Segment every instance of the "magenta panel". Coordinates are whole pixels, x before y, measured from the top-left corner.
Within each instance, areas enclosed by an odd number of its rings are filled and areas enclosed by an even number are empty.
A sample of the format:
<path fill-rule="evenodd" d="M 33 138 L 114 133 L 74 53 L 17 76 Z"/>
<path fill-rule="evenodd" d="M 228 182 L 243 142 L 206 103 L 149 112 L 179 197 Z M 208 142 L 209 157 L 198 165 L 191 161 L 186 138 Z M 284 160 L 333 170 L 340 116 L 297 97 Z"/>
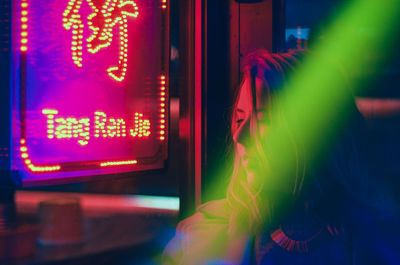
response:
<path fill-rule="evenodd" d="M 168 130 L 168 54 L 169 47 L 168 6 L 167 0 L 19 0 L 14 7 L 14 37 L 13 66 L 14 72 L 13 147 L 13 168 L 21 172 L 23 182 L 33 186 L 35 181 L 60 179 L 78 181 L 77 177 L 153 169 L 163 167 L 167 154 Z"/>

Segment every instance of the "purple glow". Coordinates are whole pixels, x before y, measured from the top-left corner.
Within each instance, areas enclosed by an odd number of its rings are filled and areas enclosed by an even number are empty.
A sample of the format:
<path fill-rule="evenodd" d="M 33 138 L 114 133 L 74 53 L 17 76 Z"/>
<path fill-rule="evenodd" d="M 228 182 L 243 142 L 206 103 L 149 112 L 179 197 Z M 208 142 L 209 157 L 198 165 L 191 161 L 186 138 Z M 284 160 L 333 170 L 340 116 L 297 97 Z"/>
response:
<path fill-rule="evenodd" d="M 53 174 L 52 178 L 108 173 L 114 173 L 162 167 L 166 154 L 166 141 L 160 141 L 160 76 L 164 76 L 168 69 L 167 53 L 168 47 L 168 18 L 158 0 L 141 0 L 121 2 L 112 25 L 105 25 L 103 31 L 108 34 L 107 46 L 102 47 L 93 52 L 93 45 L 98 40 L 92 37 L 102 31 L 96 33 L 93 26 L 101 22 L 94 19 L 93 14 L 103 14 L 95 8 L 101 6 L 107 1 L 82 0 L 79 10 L 80 25 L 74 33 L 73 22 L 69 31 L 66 26 L 65 12 L 71 4 L 81 0 L 72 1 L 23 0 L 28 3 L 27 10 L 27 29 L 21 29 L 20 15 L 15 16 L 15 24 L 19 25 L 18 36 L 23 30 L 27 43 L 27 50 L 19 54 L 21 58 L 21 67 L 25 66 L 26 72 L 21 72 L 26 81 L 21 81 L 19 95 L 25 95 L 15 99 L 21 104 L 21 108 L 14 107 L 14 117 L 21 117 L 20 121 L 13 121 L 21 125 L 19 129 L 22 136 L 15 135 L 13 143 L 16 154 L 13 161 L 13 167 L 24 172 L 24 179 L 29 181 L 45 177 L 30 173 L 33 167 L 60 165 L 60 172 L 67 170 L 68 174 Z M 102 162 L 121 163 L 105 171 L 99 168 Z M 115 66 L 120 66 L 119 79 L 113 77 L 109 70 Z M 168 130 L 164 129 L 162 137 L 166 138 Z M 21 10 L 15 10 L 16 14 L 21 14 Z M 134 160 L 138 163 L 125 163 Z M 162 120 L 167 121 L 167 115 Z"/>

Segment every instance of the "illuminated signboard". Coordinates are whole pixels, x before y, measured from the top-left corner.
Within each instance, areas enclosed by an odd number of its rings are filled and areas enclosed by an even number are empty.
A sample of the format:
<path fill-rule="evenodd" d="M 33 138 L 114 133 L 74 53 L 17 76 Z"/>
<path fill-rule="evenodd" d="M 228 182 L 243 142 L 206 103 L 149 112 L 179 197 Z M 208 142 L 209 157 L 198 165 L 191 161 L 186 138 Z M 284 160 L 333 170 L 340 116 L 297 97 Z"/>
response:
<path fill-rule="evenodd" d="M 162 168 L 167 155 L 168 125 L 168 4 L 166 0 L 21 0 L 14 5 L 13 30 L 14 34 L 13 65 L 14 72 L 13 95 L 13 168 L 21 173 L 23 182 L 34 182 L 39 180 L 72 178 L 88 175 L 95 175 Z"/>

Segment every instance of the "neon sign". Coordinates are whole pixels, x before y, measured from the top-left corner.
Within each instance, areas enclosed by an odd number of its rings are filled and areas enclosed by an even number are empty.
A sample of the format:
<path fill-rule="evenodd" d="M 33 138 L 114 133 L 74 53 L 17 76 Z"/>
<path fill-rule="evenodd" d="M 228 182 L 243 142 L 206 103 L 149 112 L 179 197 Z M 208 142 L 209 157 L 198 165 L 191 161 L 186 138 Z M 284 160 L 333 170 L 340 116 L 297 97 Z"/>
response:
<path fill-rule="evenodd" d="M 87 117 L 83 118 L 71 117 L 63 117 L 59 115 L 57 110 L 45 109 L 41 112 L 47 117 L 47 137 L 50 139 L 76 139 L 79 144 L 83 146 L 88 144 L 91 137 L 107 139 L 107 138 L 122 137 L 135 137 L 144 138 L 150 136 L 150 121 L 143 118 L 143 114 L 139 113 L 135 113 L 133 116 L 132 127 L 127 135 L 126 121 L 122 118 L 107 117 L 105 113 L 100 111 L 96 111 L 92 120 Z"/>
<path fill-rule="evenodd" d="M 36 0 L 17 0 L 14 18 L 17 28 L 14 53 L 16 78 L 14 83 L 17 89 L 13 117 L 18 127 L 14 128 L 15 134 L 13 144 L 14 151 L 13 167 L 23 172 L 27 182 L 42 177 L 62 178 L 66 176 L 77 177 L 90 174 L 101 174 L 162 168 L 167 157 L 168 131 L 168 114 L 169 100 L 168 95 L 169 21 L 168 4 L 167 0 L 67 0 L 60 1 Z"/>

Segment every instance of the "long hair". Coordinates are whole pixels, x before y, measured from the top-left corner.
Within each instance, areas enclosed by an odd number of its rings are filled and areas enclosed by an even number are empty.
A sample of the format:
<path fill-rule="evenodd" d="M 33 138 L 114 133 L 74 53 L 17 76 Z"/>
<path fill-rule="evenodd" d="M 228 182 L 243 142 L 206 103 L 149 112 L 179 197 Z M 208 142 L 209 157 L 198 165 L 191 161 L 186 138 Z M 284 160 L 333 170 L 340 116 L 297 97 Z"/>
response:
<path fill-rule="evenodd" d="M 287 80 L 287 74 L 292 71 L 297 61 L 298 53 L 292 52 L 277 54 L 273 54 L 263 50 L 259 50 L 249 54 L 245 59 L 242 66 L 242 82 L 236 92 L 236 99 L 234 103 L 234 109 L 236 108 L 238 101 L 238 96 L 244 80 L 249 79 L 251 83 L 249 94 L 251 95 L 251 100 L 250 105 L 253 106 L 250 122 L 250 127 L 251 135 L 257 154 L 253 159 L 260 159 L 259 164 L 263 166 L 263 171 L 268 171 L 269 161 L 264 151 L 259 134 L 258 125 L 255 113 L 256 100 L 255 79 L 258 78 L 262 81 L 265 91 L 267 106 L 271 105 L 275 95 L 278 90 L 283 87 Z M 227 200 L 232 209 L 233 209 L 230 222 L 251 230 L 264 219 L 271 219 L 274 205 L 272 201 L 267 201 L 263 197 L 262 206 L 262 213 L 260 207 L 260 193 L 263 188 L 262 184 L 254 189 L 247 181 L 246 175 L 238 157 L 235 151 L 234 166 L 232 176 L 227 192 Z M 296 182 L 294 192 L 300 187 L 304 177 L 304 168 L 303 170 L 298 162 L 296 168 Z M 231 128 L 232 136 L 238 128 L 236 122 L 235 111 L 233 111 L 232 117 Z M 293 150 L 297 150 L 295 142 L 292 142 L 293 146 Z M 267 112 L 268 117 L 271 118 L 272 112 Z M 239 222 L 243 224 L 236 224 Z"/>
<path fill-rule="evenodd" d="M 358 202 L 377 209 L 390 208 L 390 195 L 386 196 L 388 190 L 369 171 L 366 160 L 362 152 L 366 127 L 362 116 L 357 109 L 354 103 L 354 99 L 351 95 L 346 103 L 348 107 L 342 116 L 350 116 L 351 123 L 343 123 L 343 129 L 332 143 L 326 144 L 322 157 L 310 163 L 305 157 L 306 150 L 300 141 L 295 137 L 296 132 L 284 129 L 286 143 L 280 143 L 290 150 L 292 158 L 289 162 L 294 169 L 287 185 L 286 190 L 294 204 L 308 202 L 322 220 L 335 226 L 343 221 L 345 209 L 351 207 L 352 202 Z M 252 159 L 259 159 L 262 175 L 274 174 L 274 170 L 271 166 L 271 154 L 267 154 L 261 140 L 255 113 L 256 99 L 255 81 L 257 77 L 262 81 L 270 118 L 277 118 L 274 122 L 283 128 L 287 125 L 285 115 L 279 112 L 272 115 L 270 105 L 279 104 L 276 96 L 288 81 L 288 77 L 299 62 L 300 54 L 295 52 L 273 54 L 263 50 L 259 50 L 248 55 L 245 59 L 242 68 L 242 83 L 238 88 L 234 108 L 235 110 L 238 100 L 238 96 L 244 80 L 249 79 L 251 84 L 249 93 L 251 97 L 252 114 L 250 120 L 250 135 L 256 154 Z M 278 213 L 282 207 L 276 200 L 279 196 L 265 196 L 265 190 L 269 188 L 265 186 L 263 181 L 258 181 L 256 186 L 252 186 L 248 181 L 239 157 L 235 155 L 233 171 L 227 193 L 227 200 L 232 210 L 230 222 L 230 227 L 238 227 L 256 232 L 261 224 L 271 224 L 277 220 Z M 232 135 L 238 128 L 235 119 L 236 112 L 233 110 L 231 127 Z M 343 86 L 347 86 L 345 73 L 339 73 L 337 78 L 343 78 Z M 350 86 L 344 88 L 351 93 Z M 282 192 L 269 190 L 269 193 Z M 334 71 L 338 70 L 336 65 Z"/>

